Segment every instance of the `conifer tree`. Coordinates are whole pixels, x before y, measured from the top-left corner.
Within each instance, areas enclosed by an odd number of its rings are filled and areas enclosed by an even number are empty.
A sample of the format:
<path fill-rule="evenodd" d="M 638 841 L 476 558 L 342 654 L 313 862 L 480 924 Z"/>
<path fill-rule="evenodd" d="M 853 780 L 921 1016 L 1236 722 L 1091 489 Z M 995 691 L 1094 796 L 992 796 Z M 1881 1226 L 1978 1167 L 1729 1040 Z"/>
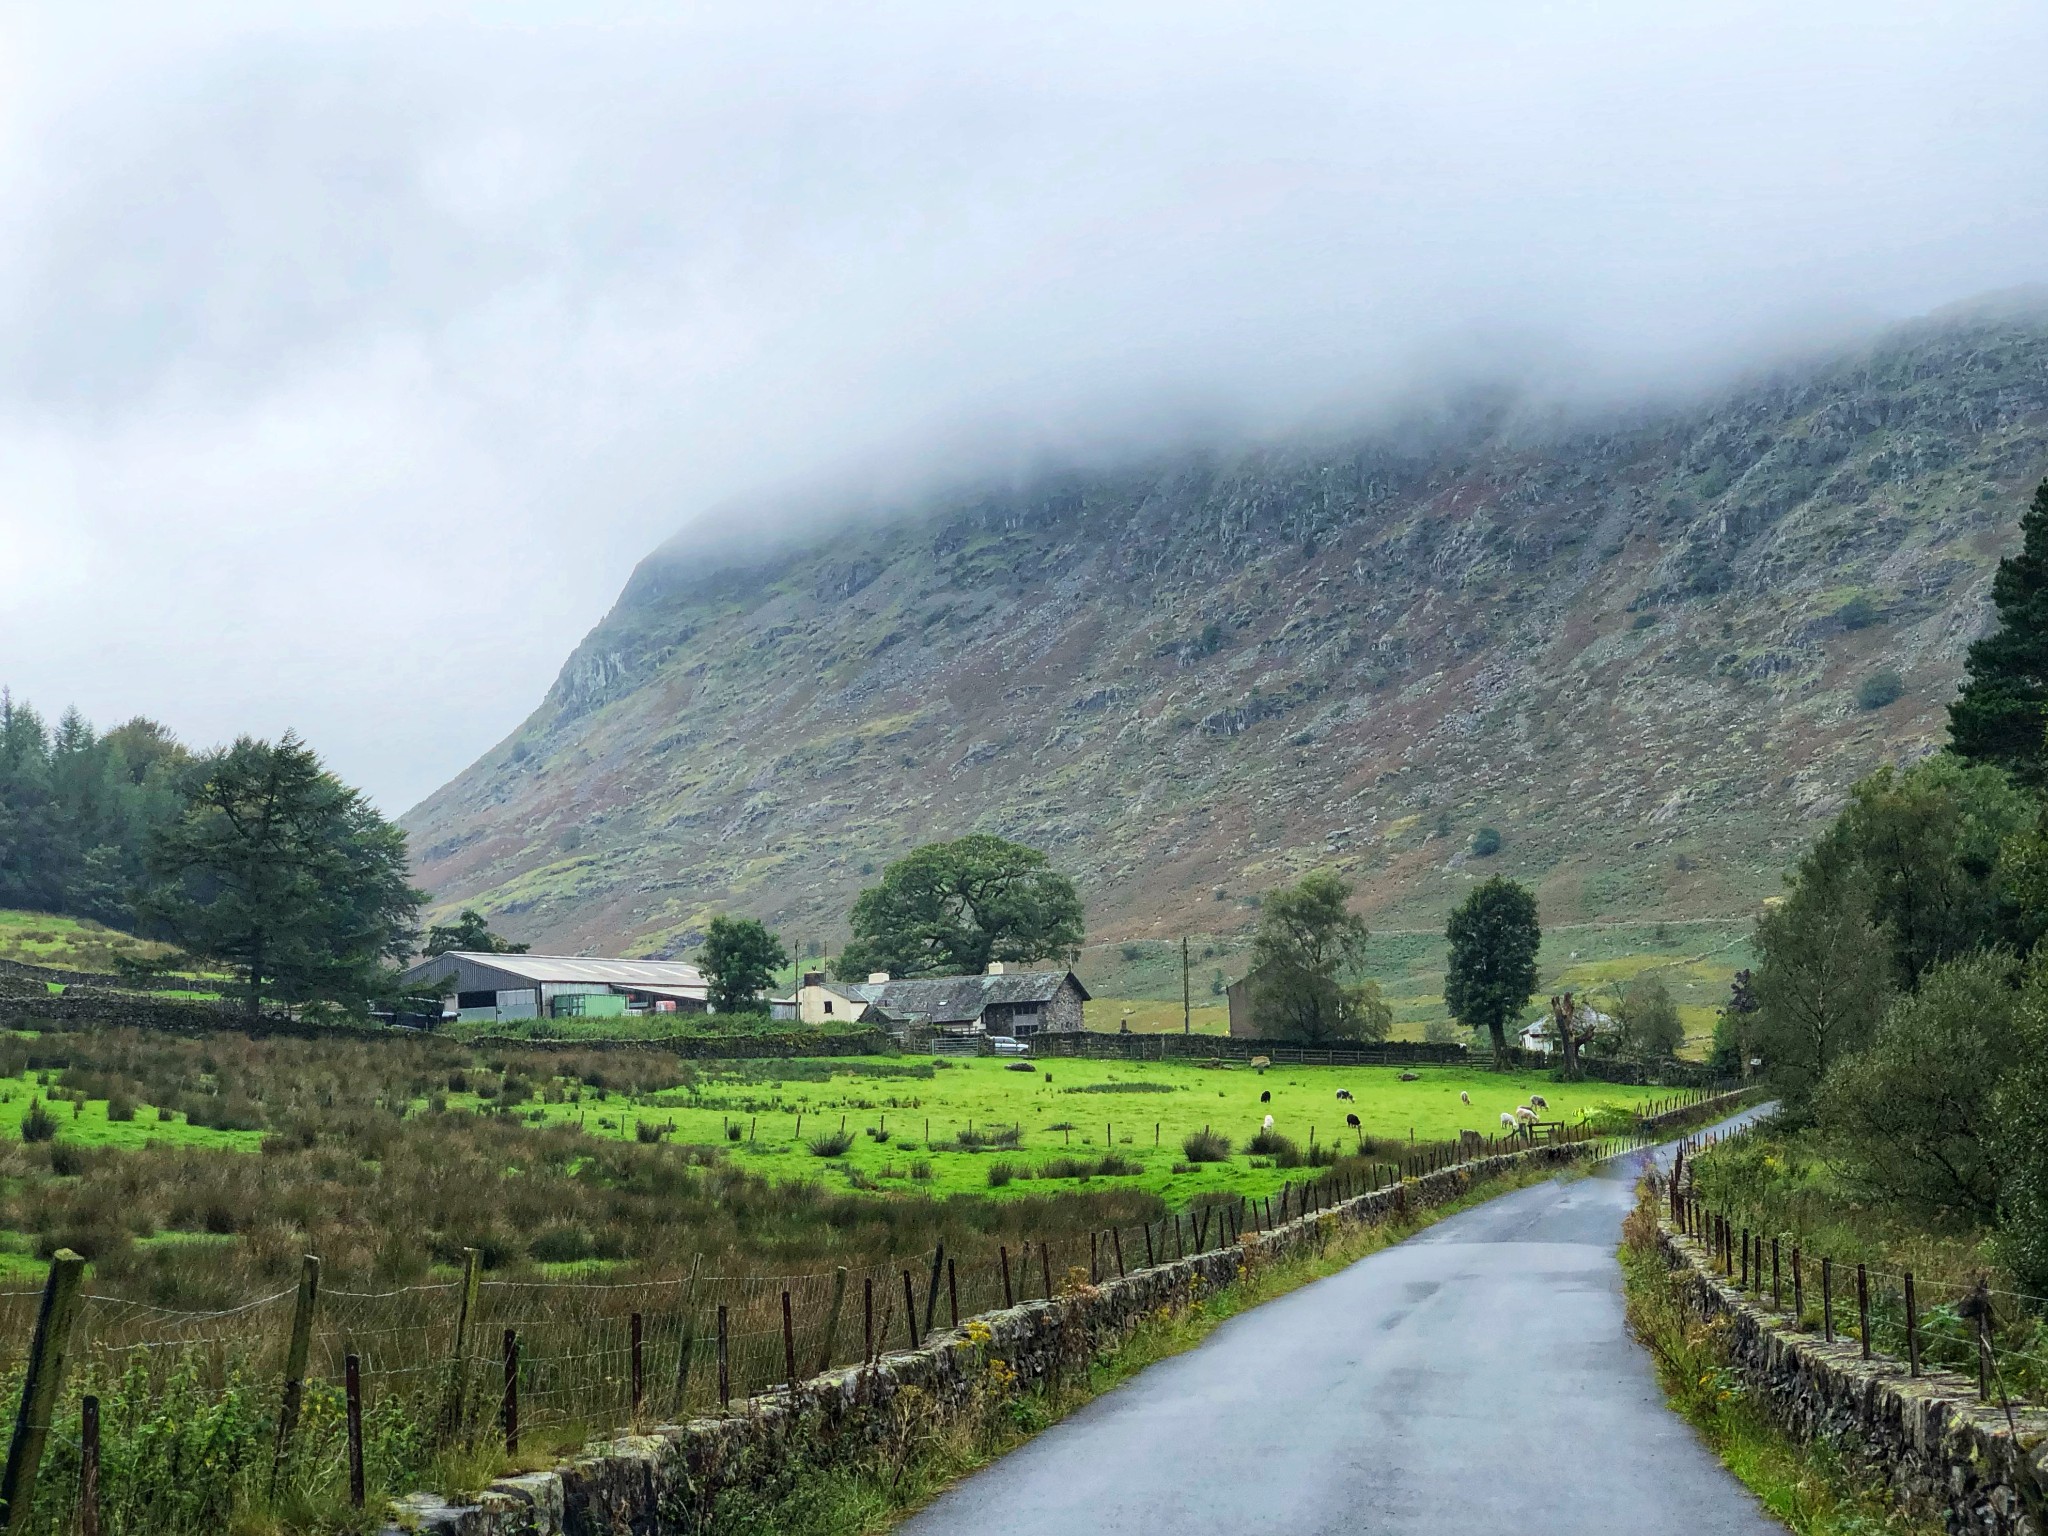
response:
<path fill-rule="evenodd" d="M 1952 750 L 1960 757 L 2005 768 L 2019 780 L 2036 788 L 2048 788 L 2048 752 L 2044 752 L 2044 732 L 2048 732 L 2048 480 L 2041 482 L 2022 521 L 2022 549 L 2001 561 L 1992 583 L 1992 598 L 1998 617 L 1997 629 L 1970 647 L 1962 691 L 1949 708 Z"/>

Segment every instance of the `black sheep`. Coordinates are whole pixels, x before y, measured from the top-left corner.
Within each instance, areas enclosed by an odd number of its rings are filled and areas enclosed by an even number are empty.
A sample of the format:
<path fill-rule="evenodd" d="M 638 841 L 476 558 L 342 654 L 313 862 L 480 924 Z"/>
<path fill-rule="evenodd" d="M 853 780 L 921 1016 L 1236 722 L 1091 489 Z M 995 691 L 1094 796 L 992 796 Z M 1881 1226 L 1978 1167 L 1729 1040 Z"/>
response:
<path fill-rule="evenodd" d="M 1260 1099 L 1260 1103 L 1268 1103 L 1271 1099 L 1271 1094 L 1269 1090 L 1261 1092 Z"/>
<path fill-rule="evenodd" d="M 1355 1129 L 1359 1127 L 1361 1123 L 1357 1114 L 1353 1113 L 1346 1116 L 1346 1121 L 1348 1126 Z"/>

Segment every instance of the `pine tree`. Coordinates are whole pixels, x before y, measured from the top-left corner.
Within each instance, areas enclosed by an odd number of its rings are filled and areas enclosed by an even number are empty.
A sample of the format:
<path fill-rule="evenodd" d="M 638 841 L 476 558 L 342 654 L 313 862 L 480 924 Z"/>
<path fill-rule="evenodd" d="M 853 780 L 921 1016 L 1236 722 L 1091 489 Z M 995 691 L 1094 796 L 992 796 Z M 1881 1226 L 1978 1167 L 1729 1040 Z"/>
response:
<path fill-rule="evenodd" d="M 2022 520 L 2023 548 L 2002 560 L 1992 582 L 1992 596 L 1999 622 L 1995 631 L 1972 645 L 1967 658 L 1967 678 L 1957 699 L 1950 706 L 1951 749 L 1960 757 L 2005 768 L 2018 779 L 2037 788 L 2048 788 L 2048 751 L 2044 751 L 2044 732 L 2048 732 L 2048 480 L 2043 480 Z"/>

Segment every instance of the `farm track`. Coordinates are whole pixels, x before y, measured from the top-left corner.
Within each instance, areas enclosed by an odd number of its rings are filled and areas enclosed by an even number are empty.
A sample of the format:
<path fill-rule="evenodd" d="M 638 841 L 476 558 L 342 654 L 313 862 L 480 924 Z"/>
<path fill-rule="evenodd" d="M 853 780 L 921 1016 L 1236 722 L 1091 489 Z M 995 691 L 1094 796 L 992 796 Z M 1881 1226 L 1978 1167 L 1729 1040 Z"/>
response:
<path fill-rule="evenodd" d="M 1614 1158 L 1589 1177 L 1528 1187 L 1462 1213 L 1329 1277 L 1231 1320 L 1196 1349 L 1152 1367 L 949 1492 L 902 1527 L 908 1536 L 1066 1536 L 1070 1533 L 1259 1533 L 1281 1536 L 1363 1531 L 1434 1536 L 1493 1529 L 1543 1536 L 1624 1530 L 1658 1536 L 1758 1536 L 1783 1530 L 1666 1406 L 1650 1361 L 1626 1333 L 1616 1247 L 1646 1157 L 1669 1158 L 1669 1147 Z"/>

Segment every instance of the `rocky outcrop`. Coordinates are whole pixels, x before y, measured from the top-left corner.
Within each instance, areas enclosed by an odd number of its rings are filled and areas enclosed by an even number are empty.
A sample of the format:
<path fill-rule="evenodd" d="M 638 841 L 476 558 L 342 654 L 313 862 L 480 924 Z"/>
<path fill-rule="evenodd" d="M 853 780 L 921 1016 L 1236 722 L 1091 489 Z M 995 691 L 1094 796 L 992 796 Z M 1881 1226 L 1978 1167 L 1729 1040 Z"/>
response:
<path fill-rule="evenodd" d="M 1015 1392 L 1043 1389 L 1122 1341 L 1143 1321 L 1234 1283 L 1250 1268 L 1320 1249 L 1342 1223 L 1370 1224 L 1453 1201 L 1477 1183 L 1520 1167 L 1565 1166 L 1593 1152 L 1597 1143 L 1547 1145 L 1470 1162 L 1331 1204 L 1264 1232 L 1246 1231 L 1231 1245 L 973 1318 L 911 1350 L 896 1352 L 736 1404 L 730 1414 L 661 1427 L 598 1444 L 554 1471 L 498 1480 L 468 1504 L 420 1494 L 402 1502 L 386 1536 L 414 1532 L 445 1536 L 670 1536 L 709 1531 L 720 1500 L 742 1490 L 768 1494 L 796 1469 L 820 1469 L 922 1436 L 1007 1400 Z"/>
<path fill-rule="evenodd" d="M 1695 1316 L 1723 1323 L 1732 1364 L 1777 1423 L 1801 1441 L 1822 1441 L 1857 1459 L 1885 1481 L 1903 1504 L 1922 1517 L 1943 1519 L 1951 1536 L 2039 1536 L 2048 1531 L 2048 1410 L 2013 1405 L 2010 1415 L 1999 1403 L 1979 1401 L 1974 1380 L 1934 1370 L 1913 1378 L 1904 1362 L 1878 1357 L 1865 1360 L 1856 1341 L 1824 1342 L 1717 1276 L 1706 1248 L 1666 1228 L 1661 1239 L 1685 1305 Z"/>

